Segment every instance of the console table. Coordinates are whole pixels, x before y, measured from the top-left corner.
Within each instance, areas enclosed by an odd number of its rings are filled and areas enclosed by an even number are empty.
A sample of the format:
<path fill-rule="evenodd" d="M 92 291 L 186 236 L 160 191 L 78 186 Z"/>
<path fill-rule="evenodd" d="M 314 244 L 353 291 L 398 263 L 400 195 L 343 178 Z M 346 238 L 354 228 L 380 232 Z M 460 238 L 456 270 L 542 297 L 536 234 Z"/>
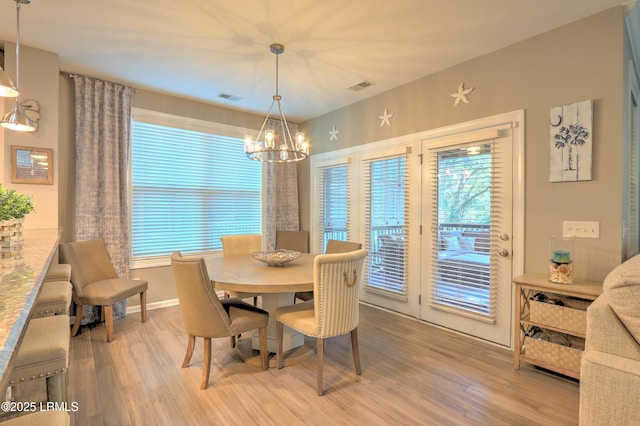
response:
<path fill-rule="evenodd" d="M 7 387 L 6 379 L 8 370 L 13 356 L 20 344 L 32 309 L 39 294 L 42 282 L 59 244 L 62 231 L 58 229 L 42 229 L 38 230 L 25 230 L 23 234 L 24 240 L 20 249 L 7 252 L 0 252 L 0 313 L 0 364 L 1 390 Z"/>
<path fill-rule="evenodd" d="M 521 361 L 579 379 L 582 349 L 586 335 L 586 307 L 602 293 L 602 283 L 582 280 L 577 280 L 572 284 L 560 284 L 549 282 L 548 275 L 527 273 L 513 279 L 516 291 L 516 309 L 514 323 L 514 368 L 519 369 Z M 536 330 L 554 333 L 578 343 L 577 347 L 573 347 L 530 337 L 531 332 Z M 535 295 L 540 293 L 555 298 L 567 297 L 566 302 L 574 302 L 577 306 L 551 304 L 535 300 Z"/>

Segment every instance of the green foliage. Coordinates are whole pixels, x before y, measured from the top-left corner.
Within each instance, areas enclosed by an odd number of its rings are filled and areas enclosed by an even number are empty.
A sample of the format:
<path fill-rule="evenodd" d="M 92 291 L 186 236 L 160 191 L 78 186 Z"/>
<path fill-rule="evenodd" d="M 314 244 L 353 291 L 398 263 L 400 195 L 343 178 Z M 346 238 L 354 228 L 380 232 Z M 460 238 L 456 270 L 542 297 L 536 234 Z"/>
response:
<path fill-rule="evenodd" d="M 455 153 L 448 151 L 443 154 L 439 160 L 438 166 L 440 171 L 438 178 L 438 209 L 439 223 L 464 223 L 469 224 L 490 223 L 491 189 L 491 153 L 485 153 L 469 155 L 462 151 Z"/>
<path fill-rule="evenodd" d="M 34 210 L 34 206 L 32 202 L 32 197 L 18 193 L 14 190 L 10 190 L 6 188 L 0 183 L 0 220 L 19 219 L 23 217 Z"/>

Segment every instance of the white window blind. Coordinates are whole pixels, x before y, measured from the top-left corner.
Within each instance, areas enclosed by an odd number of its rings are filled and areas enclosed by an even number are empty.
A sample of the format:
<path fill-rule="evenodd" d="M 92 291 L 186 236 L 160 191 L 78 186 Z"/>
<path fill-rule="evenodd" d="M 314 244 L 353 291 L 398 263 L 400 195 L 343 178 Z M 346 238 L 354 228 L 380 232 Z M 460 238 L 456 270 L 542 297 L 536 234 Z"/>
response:
<path fill-rule="evenodd" d="M 239 138 L 220 135 L 200 129 L 198 131 L 140 121 L 134 119 L 132 126 L 131 201 L 132 262 L 168 257 L 175 249 L 187 253 L 199 253 L 221 250 L 220 236 L 231 234 L 261 234 L 261 193 L 262 179 L 261 164 L 247 159 L 243 149 L 243 141 Z"/>
<path fill-rule="evenodd" d="M 500 200 L 493 199 L 493 194 L 497 193 L 503 179 L 499 174 L 498 162 L 503 161 L 497 143 L 486 142 L 430 149 L 429 166 L 435 183 L 432 189 L 432 240 L 433 284 L 429 302 L 433 306 L 485 318 L 488 322 L 495 318 L 496 274 L 491 262 L 492 242 L 492 229 L 500 229 Z"/>
<path fill-rule="evenodd" d="M 640 137 L 638 133 L 639 109 L 638 103 L 633 91 L 630 91 L 630 111 L 628 145 L 628 153 L 627 160 L 628 164 L 627 175 L 627 213 L 626 248 L 625 259 L 628 259 L 639 253 L 640 249 L 640 187 L 639 183 L 640 167 L 639 149 Z"/>
<path fill-rule="evenodd" d="M 349 241 L 350 217 L 350 169 L 349 164 L 341 164 L 316 168 L 317 195 L 319 193 L 319 205 L 321 209 L 320 216 L 319 237 L 316 242 L 316 253 L 324 253 L 328 239 Z"/>
<path fill-rule="evenodd" d="M 370 253 L 366 266 L 365 288 L 371 291 L 380 292 L 388 296 L 406 298 L 407 292 L 407 282 L 406 284 L 409 236 L 407 231 L 409 223 L 408 208 L 408 179 L 406 163 L 406 153 L 382 158 L 364 160 L 365 222 L 365 243 Z"/>

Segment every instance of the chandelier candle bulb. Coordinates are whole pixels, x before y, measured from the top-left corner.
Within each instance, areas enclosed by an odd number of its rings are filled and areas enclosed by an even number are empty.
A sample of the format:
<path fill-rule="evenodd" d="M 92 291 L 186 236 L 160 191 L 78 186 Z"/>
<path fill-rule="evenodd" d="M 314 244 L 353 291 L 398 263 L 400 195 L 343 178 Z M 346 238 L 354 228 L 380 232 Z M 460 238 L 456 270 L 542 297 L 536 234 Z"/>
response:
<path fill-rule="evenodd" d="M 253 150 L 253 138 L 250 136 L 245 136 L 244 141 L 244 152 L 247 153 Z"/>

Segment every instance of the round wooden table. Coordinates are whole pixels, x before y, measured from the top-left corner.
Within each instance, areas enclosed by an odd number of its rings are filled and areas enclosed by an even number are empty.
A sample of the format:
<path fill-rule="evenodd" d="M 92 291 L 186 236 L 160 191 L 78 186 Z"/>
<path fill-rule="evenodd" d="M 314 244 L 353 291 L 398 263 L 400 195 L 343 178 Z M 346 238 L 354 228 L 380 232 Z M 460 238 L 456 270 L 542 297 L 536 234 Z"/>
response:
<path fill-rule="evenodd" d="M 253 258 L 251 254 L 231 255 L 210 257 L 205 260 L 212 283 L 216 289 L 239 292 L 260 293 L 262 297 L 262 308 L 270 313 L 267 329 L 267 342 L 268 352 L 276 353 L 276 327 L 275 312 L 278 307 L 294 304 L 294 292 L 313 290 L 313 263 L 315 255 L 309 254 L 304 254 L 298 259 L 283 266 L 272 267 Z M 286 364 L 292 364 L 305 358 L 313 351 L 304 345 L 304 335 L 285 327 L 283 343 L 283 351 L 287 353 L 284 359 Z M 237 346 L 238 353 L 243 359 L 253 360 L 255 354 L 254 350 L 260 347 L 256 331 L 250 347 L 247 342 L 240 341 Z"/>

